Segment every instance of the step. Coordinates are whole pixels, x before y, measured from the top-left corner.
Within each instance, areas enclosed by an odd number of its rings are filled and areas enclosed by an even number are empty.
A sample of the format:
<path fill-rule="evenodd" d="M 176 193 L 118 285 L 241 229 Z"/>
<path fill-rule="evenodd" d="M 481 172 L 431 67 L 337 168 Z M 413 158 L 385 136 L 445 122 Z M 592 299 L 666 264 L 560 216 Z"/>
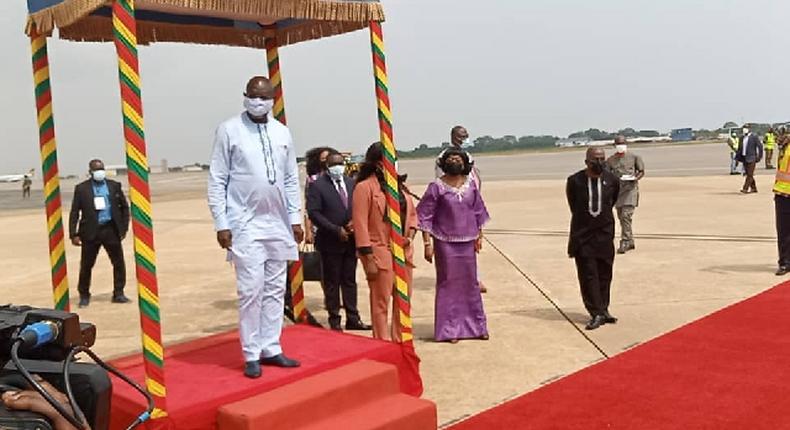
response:
<path fill-rule="evenodd" d="M 436 407 L 433 402 L 399 393 L 360 405 L 356 408 L 339 413 L 330 417 L 305 426 L 290 428 L 294 430 L 325 430 L 332 429 L 355 430 L 436 430 L 438 421 Z"/>
<path fill-rule="evenodd" d="M 332 416 L 365 403 L 400 393 L 398 374 L 395 366 L 370 360 L 360 360 L 351 364 L 327 371 L 252 397 L 220 407 L 217 414 L 217 430 L 297 428 Z"/>

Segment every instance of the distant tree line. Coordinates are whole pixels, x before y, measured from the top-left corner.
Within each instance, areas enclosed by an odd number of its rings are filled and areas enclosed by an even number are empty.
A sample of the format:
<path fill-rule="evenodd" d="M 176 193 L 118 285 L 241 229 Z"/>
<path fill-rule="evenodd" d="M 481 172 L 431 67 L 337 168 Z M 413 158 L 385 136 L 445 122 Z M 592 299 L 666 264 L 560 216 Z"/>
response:
<path fill-rule="evenodd" d="M 473 142 L 473 146 L 466 149 L 473 153 L 500 152 L 548 148 L 554 147 L 559 137 L 545 135 L 539 136 L 527 136 L 517 137 L 513 135 L 507 135 L 499 137 L 486 136 L 477 137 Z M 622 135 L 628 139 L 643 138 L 655 138 L 661 135 L 657 130 L 637 130 L 628 126 L 615 132 L 610 132 L 595 128 L 591 128 L 573 133 L 568 136 L 569 139 L 587 139 L 597 141 L 612 140 L 618 135 Z M 418 158 L 435 156 L 444 148 L 449 146 L 449 142 L 444 142 L 439 146 L 430 146 L 424 143 L 412 151 L 399 151 L 399 158 Z M 729 132 L 730 128 L 738 128 L 743 125 L 728 121 L 721 128 L 713 130 L 703 129 L 693 130 L 695 138 L 699 140 L 709 140 L 718 138 L 720 134 Z M 759 134 L 764 134 L 773 124 L 752 123 L 752 130 Z"/>
<path fill-rule="evenodd" d="M 474 139 L 472 147 L 466 148 L 471 153 L 503 152 L 534 149 L 549 148 L 554 147 L 556 142 L 560 138 L 552 136 L 527 136 L 517 137 L 513 135 L 508 135 L 500 137 L 494 137 L 485 135 Z M 422 144 L 412 151 L 399 151 L 399 157 L 404 158 L 417 158 L 435 156 L 444 148 L 449 146 L 450 142 L 444 142 L 439 146 L 430 146 L 426 144 Z"/>

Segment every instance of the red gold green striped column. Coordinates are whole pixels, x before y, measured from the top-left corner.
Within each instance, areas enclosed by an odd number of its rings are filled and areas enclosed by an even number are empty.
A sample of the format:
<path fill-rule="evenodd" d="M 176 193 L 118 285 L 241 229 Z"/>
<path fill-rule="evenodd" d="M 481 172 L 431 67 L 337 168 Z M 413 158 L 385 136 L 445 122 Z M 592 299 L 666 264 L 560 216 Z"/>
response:
<path fill-rule="evenodd" d="M 154 396 L 156 409 L 152 415 L 153 419 L 166 417 L 166 387 L 164 373 L 164 350 L 161 336 L 159 296 L 156 272 L 156 265 L 149 184 L 149 169 L 146 152 L 138 59 L 134 0 L 114 0 L 112 4 L 114 39 L 118 60 L 123 119 L 123 126 L 130 192 L 136 273 L 142 333 L 143 353 L 145 364 L 147 390 Z"/>
<path fill-rule="evenodd" d="M 61 196 L 59 182 L 59 175 L 52 103 L 47 47 L 47 36 L 38 34 L 34 31 L 31 36 L 31 43 L 36 105 L 38 115 L 39 141 L 42 164 L 42 174 L 44 186 L 45 207 L 47 220 L 51 274 L 55 309 L 69 311 L 69 289 L 68 284 Z"/>
<path fill-rule="evenodd" d="M 267 37 L 265 43 L 269 79 L 274 88 L 275 92 L 274 104 L 272 114 L 277 120 L 284 124 L 288 124 L 285 113 L 282 80 L 280 69 L 278 43 L 276 37 Z M 303 262 L 301 260 L 292 262 L 289 266 L 288 275 L 289 288 L 291 295 L 291 302 L 295 320 L 300 323 L 307 323 L 307 313 L 303 285 Z"/>
<path fill-rule="evenodd" d="M 283 124 L 287 123 L 285 114 L 282 81 L 280 70 L 278 44 L 276 37 L 267 37 L 265 43 L 269 78 L 275 90 L 275 98 L 272 113 L 275 118 Z"/>
<path fill-rule="evenodd" d="M 392 120 L 389 97 L 384 45 L 381 23 L 373 21 L 370 25 L 370 29 L 379 123 L 380 137 L 384 150 L 384 173 L 387 192 L 386 198 L 391 230 L 390 240 L 393 257 L 393 268 L 395 276 L 395 286 L 401 326 L 401 339 L 403 343 L 412 343 L 413 337 L 410 303 L 410 298 L 408 292 L 404 246 L 404 235 L 400 213 L 398 175 L 395 166 L 397 154 L 393 139 Z"/>

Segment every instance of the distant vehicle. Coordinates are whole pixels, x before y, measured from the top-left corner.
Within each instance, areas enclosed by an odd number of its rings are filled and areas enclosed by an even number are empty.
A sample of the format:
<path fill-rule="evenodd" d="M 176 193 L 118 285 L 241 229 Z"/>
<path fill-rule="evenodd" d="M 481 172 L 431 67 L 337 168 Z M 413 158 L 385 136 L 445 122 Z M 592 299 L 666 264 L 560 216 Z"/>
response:
<path fill-rule="evenodd" d="M 691 141 L 694 140 L 694 134 L 692 128 L 683 128 L 677 129 L 672 130 L 670 136 L 673 142 Z"/>
<path fill-rule="evenodd" d="M 35 176 L 35 169 L 30 169 L 26 174 L 6 175 L 0 175 L 0 183 L 8 183 L 21 182 L 27 177 L 31 179 Z"/>

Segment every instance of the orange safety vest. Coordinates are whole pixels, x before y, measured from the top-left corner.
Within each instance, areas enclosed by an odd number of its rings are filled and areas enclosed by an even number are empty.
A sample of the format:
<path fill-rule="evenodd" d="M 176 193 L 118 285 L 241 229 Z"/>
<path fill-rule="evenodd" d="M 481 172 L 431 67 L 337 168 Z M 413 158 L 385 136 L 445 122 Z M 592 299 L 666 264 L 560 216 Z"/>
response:
<path fill-rule="evenodd" d="M 790 197 L 790 147 L 785 147 L 783 153 L 778 161 L 778 164 L 775 182 L 773 190 L 775 193 Z"/>

